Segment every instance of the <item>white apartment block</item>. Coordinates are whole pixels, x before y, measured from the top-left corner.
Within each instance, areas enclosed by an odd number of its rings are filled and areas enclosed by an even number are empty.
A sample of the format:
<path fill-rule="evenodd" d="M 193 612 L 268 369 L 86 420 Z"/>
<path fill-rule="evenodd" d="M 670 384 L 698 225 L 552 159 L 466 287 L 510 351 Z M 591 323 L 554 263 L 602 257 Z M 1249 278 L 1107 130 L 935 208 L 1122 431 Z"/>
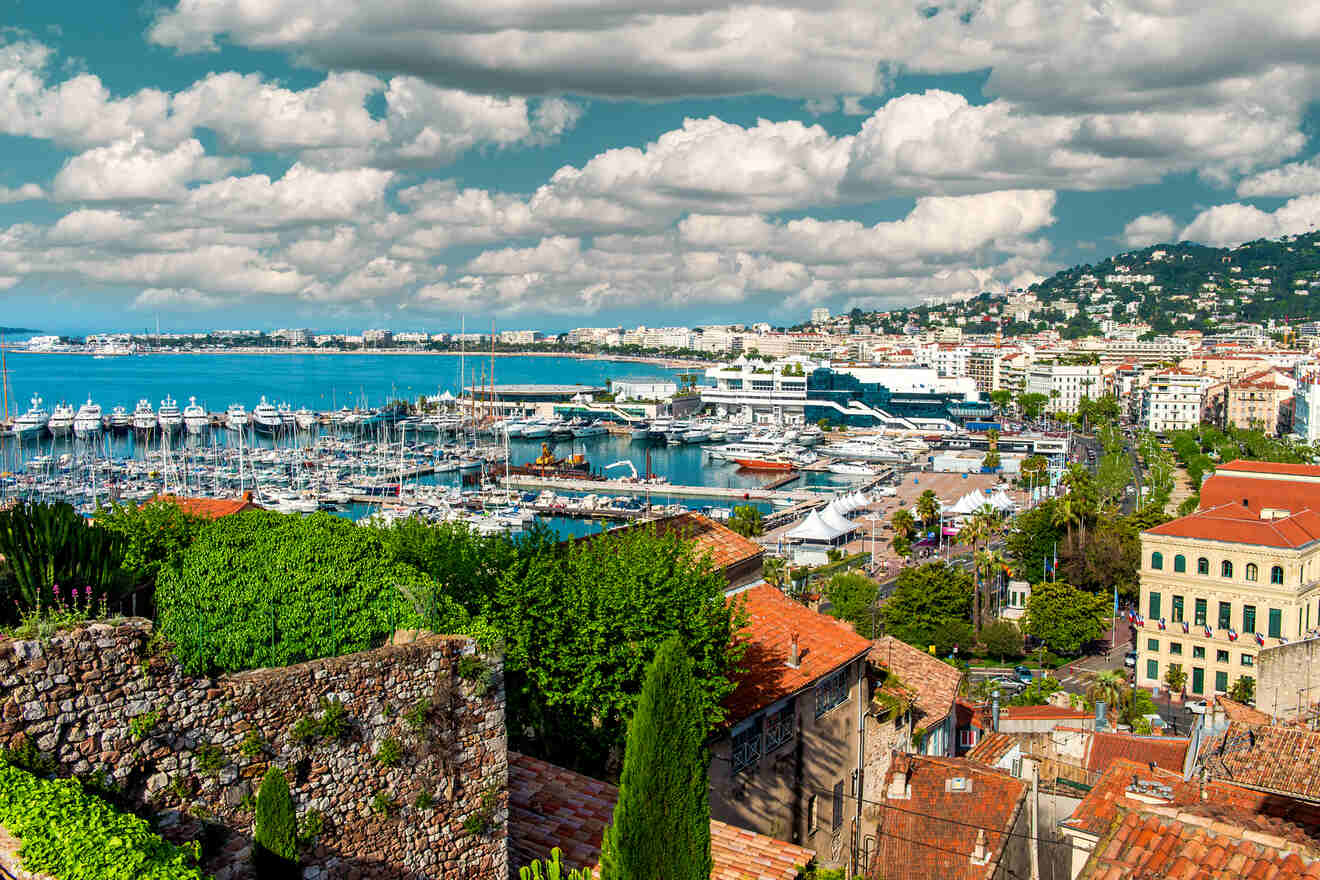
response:
<path fill-rule="evenodd" d="M 362 339 L 365 344 L 386 344 L 392 342 L 393 338 L 392 330 L 384 329 L 370 329 L 362 331 Z"/>
<path fill-rule="evenodd" d="M 544 340 L 544 335 L 541 331 L 533 330 L 508 330 L 499 332 L 499 341 L 504 344 L 518 345 L 527 344 L 531 344 Z"/>
<path fill-rule="evenodd" d="M 1297 383 L 1294 391 L 1293 434 L 1300 442 L 1313 445 L 1320 441 L 1320 367 L 1312 366 L 1306 369 L 1299 367 L 1297 371 Z"/>
<path fill-rule="evenodd" d="M 830 313 L 828 308 L 820 307 L 812 308 L 811 315 L 811 323 L 816 324 L 822 324 L 830 321 Z"/>
<path fill-rule="evenodd" d="M 1033 364 L 1026 372 L 1026 393 L 1044 395 L 1049 399 L 1045 407 L 1048 412 L 1075 413 L 1083 396 L 1095 399 L 1103 394 L 1102 373 L 1100 365 L 1063 365 L 1056 363 Z"/>
<path fill-rule="evenodd" d="M 1142 427 L 1152 432 L 1161 433 L 1195 428 L 1201 422 L 1205 392 L 1215 381 L 1212 377 L 1176 371 L 1170 371 L 1152 375 L 1147 386 L 1142 390 L 1139 422 Z"/>
<path fill-rule="evenodd" d="M 969 350 L 961 345 L 937 344 L 920 347 L 916 353 L 916 363 L 923 365 L 933 367 L 940 377 L 963 377 L 969 375 Z"/>

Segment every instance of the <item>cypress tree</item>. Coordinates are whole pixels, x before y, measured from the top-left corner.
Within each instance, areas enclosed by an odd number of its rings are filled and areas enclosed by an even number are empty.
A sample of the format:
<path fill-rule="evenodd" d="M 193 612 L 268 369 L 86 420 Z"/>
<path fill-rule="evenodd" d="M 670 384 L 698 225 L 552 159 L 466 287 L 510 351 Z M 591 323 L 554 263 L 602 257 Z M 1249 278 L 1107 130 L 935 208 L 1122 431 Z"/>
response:
<path fill-rule="evenodd" d="M 294 807 L 286 777 L 279 769 L 272 767 L 265 776 L 258 791 L 255 815 L 254 842 L 254 861 L 259 878 L 288 877 L 297 860 L 296 821 Z"/>
<path fill-rule="evenodd" d="M 601 880 L 709 880 L 712 871 L 705 721 L 701 714 L 692 662 L 676 637 L 662 644 L 648 670 L 635 713 L 629 725 L 619 796 L 611 823 L 604 835 L 600 867 Z"/>

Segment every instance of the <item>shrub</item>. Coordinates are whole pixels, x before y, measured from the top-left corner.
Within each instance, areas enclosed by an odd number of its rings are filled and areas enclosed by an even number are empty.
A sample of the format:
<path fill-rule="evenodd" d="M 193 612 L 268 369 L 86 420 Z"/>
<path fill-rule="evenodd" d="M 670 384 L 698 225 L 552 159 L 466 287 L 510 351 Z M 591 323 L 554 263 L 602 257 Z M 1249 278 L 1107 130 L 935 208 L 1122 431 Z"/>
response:
<path fill-rule="evenodd" d="M 161 719 L 161 713 L 157 711 L 151 711 L 132 718 L 129 723 L 130 733 L 135 740 L 142 740 L 151 734 L 157 727 Z"/>
<path fill-rule="evenodd" d="M 265 742 L 256 730 L 248 730 L 239 746 L 239 750 L 242 755 L 249 758 L 254 758 L 262 754 L 265 746 Z"/>
<path fill-rule="evenodd" d="M 398 810 L 398 804 L 389 794 L 383 791 L 378 791 L 373 798 L 371 805 L 372 811 L 380 815 L 387 816 L 393 815 Z"/>
<path fill-rule="evenodd" d="M 438 594 L 434 581 L 414 567 L 397 561 L 377 531 L 330 515 L 290 516 L 264 511 L 247 511 L 206 525 L 192 545 L 160 566 L 156 596 L 161 633 L 175 644 L 175 653 L 189 671 L 236 671 L 263 666 L 278 667 L 312 659 L 369 649 L 383 644 L 396 628 L 426 624 L 453 633 L 465 632 L 470 619 L 455 602 Z"/>
<path fill-rule="evenodd" d="M 346 737 L 349 731 L 349 722 L 346 709 L 342 701 L 338 699 L 322 698 L 321 704 L 322 716 L 318 724 L 318 733 L 323 739 L 331 741 L 341 740 Z"/>
<path fill-rule="evenodd" d="M 431 701 L 425 698 L 418 701 L 403 713 L 404 720 L 413 730 L 419 732 L 425 728 L 428 722 L 432 708 Z"/>
<path fill-rule="evenodd" d="M 197 766 L 199 771 L 205 773 L 216 773 L 225 767 L 227 763 L 223 750 L 219 746 L 212 744 L 205 744 L 196 749 Z"/>
<path fill-rule="evenodd" d="M 296 722 L 291 730 L 290 735 L 293 740 L 304 744 L 308 744 L 315 740 L 319 734 L 320 728 L 317 721 L 307 716 L 305 716 Z"/>
<path fill-rule="evenodd" d="M 470 834 L 476 836 L 485 835 L 493 828 L 495 811 L 497 804 L 497 797 L 495 791 L 489 789 L 482 794 L 479 807 L 463 821 L 463 827 Z"/>
<path fill-rule="evenodd" d="M 395 767 L 403 756 L 403 749 L 398 740 L 392 737 L 386 737 L 379 745 L 374 756 L 375 761 L 383 767 Z"/>
<path fill-rule="evenodd" d="M 0 751 L 0 767 L 8 765 L 39 776 L 53 775 L 57 765 L 55 757 L 38 749 L 31 737 L 23 736 L 14 747 Z"/>
<path fill-rule="evenodd" d="M 17 591 L 20 610 L 35 608 L 38 602 L 48 602 L 55 597 L 68 602 L 84 590 L 97 596 L 114 594 L 120 581 L 120 566 L 124 553 L 124 541 L 117 534 L 89 527 L 85 519 L 67 503 L 51 504 L 21 502 L 0 513 L 0 555 L 4 555 Z"/>
<path fill-rule="evenodd" d="M 423 790 L 416 795 L 413 805 L 415 809 L 422 810 L 430 809 L 434 805 L 434 800 L 433 796 L 430 792 Z"/>
<path fill-rule="evenodd" d="M 296 863 L 297 855 L 297 828 L 293 803 L 287 781 L 282 771 L 272 767 L 266 774 L 258 791 L 254 829 L 254 860 L 259 876 L 263 878 L 287 877 Z"/>
<path fill-rule="evenodd" d="M 123 570 L 130 583 L 137 585 L 154 583 L 159 568 L 166 560 L 188 548 L 209 520 L 187 514 L 173 501 L 161 499 L 140 505 L 126 504 L 115 504 L 108 508 L 99 508 L 94 517 L 95 523 L 108 532 L 119 535 L 124 543 Z"/>
<path fill-rule="evenodd" d="M 316 810 L 309 810 L 297 824 L 297 842 L 300 847 L 308 846 L 324 829 L 324 815 Z"/>

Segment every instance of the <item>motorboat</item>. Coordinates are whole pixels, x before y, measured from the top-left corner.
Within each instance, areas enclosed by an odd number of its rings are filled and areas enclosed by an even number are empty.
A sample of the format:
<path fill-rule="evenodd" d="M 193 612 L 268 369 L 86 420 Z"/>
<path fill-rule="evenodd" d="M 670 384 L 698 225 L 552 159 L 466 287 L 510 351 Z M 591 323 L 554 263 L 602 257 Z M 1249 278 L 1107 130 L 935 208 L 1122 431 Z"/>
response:
<path fill-rule="evenodd" d="M 641 422 L 632 425 L 630 429 L 630 435 L 632 440 L 644 440 L 649 439 L 651 432 L 650 424 L 646 422 Z"/>
<path fill-rule="evenodd" d="M 259 402 L 254 408 L 251 414 L 251 422 L 256 432 L 265 435 L 275 435 L 283 426 L 283 422 L 279 412 L 275 406 L 269 403 L 266 397 L 262 396 Z"/>
<path fill-rule="evenodd" d="M 527 439 L 538 439 L 547 438 L 551 436 L 554 427 L 549 423 L 541 420 L 533 420 L 526 423 L 523 432 L 521 436 Z"/>
<path fill-rule="evenodd" d="M 604 424 L 598 421 L 589 424 L 573 428 L 572 435 L 575 439 L 579 439 L 605 435 L 608 431 Z"/>
<path fill-rule="evenodd" d="M 31 399 L 30 408 L 16 419 L 13 425 L 13 434 L 20 438 L 40 433 L 45 428 L 51 419 L 51 415 L 39 396 L 34 395 Z"/>
<path fill-rule="evenodd" d="M 132 426 L 135 433 L 146 435 L 154 433 L 157 428 L 157 415 L 149 400 L 144 398 L 138 401 L 132 416 Z"/>
<path fill-rule="evenodd" d="M 304 406 L 293 413 L 294 417 L 295 425 L 299 431 L 311 431 L 316 425 L 318 420 L 316 414 Z"/>
<path fill-rule="evenodd" d="M 184 425 L 184 418 L 176 400 L 168 395 L 160 403 L 160 407 L 157 416 L 157 422 L 162 432 L 172 436 L 181 431 Z"/>
<path fill-rule="evenodd" d="M 287 432 L 291 432 L 297 429 L 296 419 L 293 411 L 291 407 L 288 403 L 279 403 L 276 408 L 279 415 L 281 425 Z"/>
<path fill-rule="evenodd" d="M 836 475 L 873 477 L 878 474 L 878 470 L 860 461 L 834 462 L 828 466 L 829 473 Z"/>
<path fill-rule="evenodd" d="M 831 457 L 849 460 L 875 461 L 887 463 L 900 463 L 909 458 L 906 454 L 890 445 L 870 439 L 852 439 L 828 444 L 820 448 L 820 452 Z"/>
<path fill-rule="evenodd" d="M 249 423 L 249 416 L 245 408 L 242 404 L 235 403 L 230 405 L 226 410 L 225 419 L 225 425 L 227 429 L 234 431 L 242 431 L 246 429 Z"/>
<path fill-rule="evenodd" d="M 187 433 L 191 435 L 198 435 L 202 433 L 209 427 L 210 421 L 209 416 L 204 407 L 197 404 L 195 397 L 190 397 L 188 406 L 184 408 L 182 415 Z"/>
<path fill-rule="evenodd" d="M 73 406 L 66 403 L 61 403 L 56 405 L 47 424 L 47 428 L 53 436 L 60 437 L 68 436 L 72 431 L 76 414 Z"/>
<path fill-rule="evenodd" d="M 710 431 L 705 428 L 694 428 L 683 433 L 682 437 L 683 443 L 704 443 L 710 439 Z"/>
<path fill-rule="evenodd" d="M 775 457 L 749 458 L 738 458 L 733 460 L 739 467 L 747 470 L 770 471 L 788 471 L 796 469 L 797 465 L 791 458 L 783 456 Z"/>
<path fill-rule="evenodd" d="M 730 460 L 740 457 L 755 457 L 763 455 L 773 455 L 781 453 L 788 449 L 788 444 L 779 438 L 755 438 L 706 448 L 706 452 L 711 458 Z"/>
<path fill-rule="evenodd" d="M 810 425 L 803 428 L 799 431 L 795 442 L 799 445 L 806 447 L 812 447 L 817 445 L 823 441 L 825 436 L 824 432 L 817 425 Z"/>
<path fill-rule="evenodd" d="M 73 428 L 75 436 L 79 438 L 88 438 L 98 435 L 102 429 L 102 409 L 99 404 L 94 403 L 89 396 L 86 403 L 81 406 L 75 414 Z"/>
<path fill-rule="evenodd" d="M 109 418 L 109 423 L 112 430 L 118 432 L 125 432 L 131 429 L 133 425 L 133 417 L 124 406 L 115 406 Z"/>

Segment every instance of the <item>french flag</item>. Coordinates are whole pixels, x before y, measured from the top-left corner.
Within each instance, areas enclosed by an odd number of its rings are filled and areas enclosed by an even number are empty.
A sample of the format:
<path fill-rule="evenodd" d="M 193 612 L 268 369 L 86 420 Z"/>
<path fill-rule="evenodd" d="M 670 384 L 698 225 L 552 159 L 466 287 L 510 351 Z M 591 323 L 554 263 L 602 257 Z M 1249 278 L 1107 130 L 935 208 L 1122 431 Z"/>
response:
<path fill-rule="evenodd" d="M 1189 634 L 1189 624 L 1185 620 L 1182 624 L 1183 634 Z"/>
<path fill-rule="evenodd" d="M 1212 637 L 1212 630 L 1208 625 L 1204 625 L 1204 633 L 1206 638 Z"/>
<path fill-rule="evenodd" d="M 1259 646 L 1264 646 L 1265 642 L 1264 636 L 1259 633 L 1255 633 L 1255 638 Z"/>
<path fill-rule="evenodd" d="M 1230 641 L 1236 641 L 1238 637 L 1238 634 L 1235 629 L 1230 628 L 1228 631 L 1228 637 Z"/>
<path fill-rule="evenodd" d="M 1126 615 L 1127 619 L 1130 624 L 1135 623 L 1135 616 L 1134 612 L 1130 609 L 1128 609 Z"/>
<path fill-rule="evenodd" d="M 1159 630 L 1164 631 L 1166 628 L 1166 620 L 1162 616 L 1158 623 Z"/>

